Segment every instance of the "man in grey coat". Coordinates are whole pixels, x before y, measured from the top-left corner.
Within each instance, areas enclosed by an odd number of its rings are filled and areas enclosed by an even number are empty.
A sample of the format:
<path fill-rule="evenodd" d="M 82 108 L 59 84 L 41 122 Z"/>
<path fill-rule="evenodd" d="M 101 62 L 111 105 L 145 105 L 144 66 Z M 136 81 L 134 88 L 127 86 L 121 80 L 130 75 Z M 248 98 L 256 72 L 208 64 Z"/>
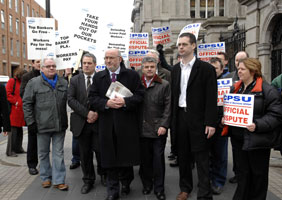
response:
<path fill-rule="evenodd" d="M 140 175 L 143 185 L 143 194 L 146 195 L 150 193 L 154 186 L 154 192 L 158 200 L 165 200 L 166 198 L 164 191 L 165 167 L 164 151 L 166 143 L 167 133 L 170 124 L 171 104 L 171 96 L 169 82 L 160 78 L 156 73 L 157 67 L 157 60 L 153 57 L 144 57 L 142 60 L 142 69 L 143 75 L 141 79 L 142 83 L 146 89 L 145 88 L 145 93 L 143 107 L 143 129 L 140 140 L 141 160 L 140 171 Z"/>
<path fill-rule="evenodd" d="M 65 180 L 66 172 L 64 160 L 64 144 L 65 132 L 68 126 L 67 111 L 66 112 L 67 92 L 67 88 L 68 86 L 67 81 L 57 75 L 55 61 L 51 58 L 44 58 L 41 67 L 41 75 L 30 80 L 26 86 L 23 101 L 23 107 L 25 119 L 28 126 L 37 131 L 38 152 L 40 163 L 40 177 L 42 181 L 42 187 L 47 188 L 51 187 L 51 181 L 55 189 L 63 190 L 67 190 L 69 186 L 65 184 Z M 51 167 L 49 156 L 51 141 L 52 143 L 52 165 Z"/>

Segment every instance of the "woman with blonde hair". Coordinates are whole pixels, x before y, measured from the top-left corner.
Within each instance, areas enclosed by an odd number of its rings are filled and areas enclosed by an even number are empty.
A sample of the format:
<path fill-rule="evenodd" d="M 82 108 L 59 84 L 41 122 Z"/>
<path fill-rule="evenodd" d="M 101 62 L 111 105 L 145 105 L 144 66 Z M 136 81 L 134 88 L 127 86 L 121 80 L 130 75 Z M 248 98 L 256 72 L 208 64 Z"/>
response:
<path fill-rule="evenodd" d="M 273 147 L 279 142 L 278 138 L 281 132 L 276 130 L 282 124 L 282 106 L 280 98 L 280 95 L 277 90 L 262 79 L 261 64 L 256 58 L 247 58 L 240 61 L 239 60 L 238 75 L 240 79 L 231 89 L 231 93 L 254 95 L 253 123 L 249 125 L 245 128 L 232 126 L 225 126 L 222 134 L 226 135 L 228 130 L 228 133 L 231 137 L 233 147 L 236 160 L 238 164 L 238 184 L 232 200 L 262 200 L 266 199 L 268 187 L 268 176 L 270 152 Z"/>

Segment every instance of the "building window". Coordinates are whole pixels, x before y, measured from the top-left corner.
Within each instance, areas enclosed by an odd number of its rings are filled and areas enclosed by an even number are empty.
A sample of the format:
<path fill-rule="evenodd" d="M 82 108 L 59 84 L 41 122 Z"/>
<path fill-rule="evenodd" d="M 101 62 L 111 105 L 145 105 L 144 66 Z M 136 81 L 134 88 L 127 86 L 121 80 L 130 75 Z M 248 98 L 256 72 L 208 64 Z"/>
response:
<path fill-rule="evenodd" d="M 1 10 L 1 25 L 2 29 L 5 29 L 5 15 L 3 10 Z"/>
<path fill-rule="evenodd" d="M 12 0 L 9 0 L 9 8 L 12 9 Z"/>
<path fill-rule="evenodd" d="M 12 15 L 9 15 L 9 22 L 10 32 L 13 32 L 13 28 L 12 19 Z"/>
<path fill-rule="evenodd" d="M 214 16 L 214 0 L 200 0 L 200 17 L 203 18 L 208 18 Z"/>
<path fill-rule="evenodd" d="M 25 37 L 25 24 L 26 23 L 22 22 L 22 37 Z"/>
<path fill-rule="evenodd" d="M 27 17 L 30 17 L 30 8 L 28 3 L 27 6 Z"/>
<path fill-rule="evenodd" d="M 1 0 L 1 3 L 4 4 L 4 0 Z"/>
<path fill-rule="evenodd" d="M 15 0 L 15 10 L 18 14 L 18 0 Z"/>
<path fill-rule="evenodd" d="M 16 33 L 18 36 L 19 32 L 19 21 L 20 20 L 16 19 Z"/>
<path fill-rule="evenodd" d="M 11 37 L 10 42 L 10 55 L 13 56 L 13 39 Z"/>
<path fill-rule="evenodd" d="M 23 58 L 26 58 L 26 45 L 27 44 L 23 43 Z"/>
<path fill-rule="evenodd" d="M 20 44 L 19 40 L 17 40 L 16 45 L 16 53 L 17 57 L 20 57 Z"/>
<path fill-rule="evenodd" d="M 36 17 L 39 17 L 39 12 L 36 12 Z"/>
<path fill-rule="evenodd" d="M 190 14 L 191 18 L 195 18 L 195 0 L 190 0 Z"/>
<path fill-rule="evenodd" d="M 32 9 L 32 17 L 35 17 L 35 12 L 33 8 Z"/>
<path fill-rule="evenodd" d="M 5 35 L 2 35 L 2 53 L 5 54 L 6 54 L 6 39 Z"/>
<path fill-rule="evenodd" d="M 220 0 L 219 3 L 220 7 L 219 8 L 219 16 L 224 16 L 224 0 Z"/>
<path fill-rule="evenodd" d="M 24 1 L 22 1 L 22 16 L 25 16 L 25 12 Z"/>

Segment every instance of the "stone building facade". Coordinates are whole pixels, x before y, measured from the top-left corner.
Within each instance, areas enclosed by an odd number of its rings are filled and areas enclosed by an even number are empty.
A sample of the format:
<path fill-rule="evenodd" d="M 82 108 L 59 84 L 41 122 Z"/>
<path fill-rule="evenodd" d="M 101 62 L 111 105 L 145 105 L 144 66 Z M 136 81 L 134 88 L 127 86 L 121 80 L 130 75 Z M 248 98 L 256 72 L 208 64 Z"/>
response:
<path fill-rule="evenodd" d="M 135 8 L 132 12 L 132 22 L 134 23 L 133 32 L 147 32 L 151 33 L 151 27 L 159 27 L 169 25 L 172 31 L 172 44 L 165 46 L 165 51 L 167 60 L 174 64 L 177 51 L 176 44 L 177 37 L 181 29 L 186 25 L 192 23 L 202 23 L 198 41 L 199 43 L 210 42 L 226 41 L 227 49 L 230 60 L 231 71 L 234 67 L 234 57 L 237 51 L 241 50 L 245 50 L 253 57 L 259 58 L 262 64 L 264 77 L 269 81 L 281 73 L 282 47 L 282 0 L 191 0 L 135 0 L 134 3 Z M 152 40 L 149 45 L 152 47 Z"/>

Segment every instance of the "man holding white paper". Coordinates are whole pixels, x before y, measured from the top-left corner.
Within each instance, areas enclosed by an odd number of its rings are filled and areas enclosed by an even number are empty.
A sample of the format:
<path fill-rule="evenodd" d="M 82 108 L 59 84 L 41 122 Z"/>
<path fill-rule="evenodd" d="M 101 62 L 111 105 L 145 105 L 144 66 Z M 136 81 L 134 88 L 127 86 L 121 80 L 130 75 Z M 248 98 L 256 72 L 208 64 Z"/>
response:
<path fill-rule="evenodd" d="M 107 182 L 107 191 L 108 195 L 106 200 L 114 200 L 119 198 L 119 180 L 122 184 L 121 195 L 128 195 L 130 192 L 130 184 L 134 177 L 133 170 L 133 165 L 140 165 L 139 138 L 142 124 L 139 108 L 143 100 L 144 92 L 144 87 L 142 86 L 140 78 L 137 72 L 126 68 L 122 63 L 122 58 L 119 50 L 115 49 L 108 49 L 105 53 L 105 58 L 106 69 L 97 73 L 94 77 L 92 86 L 90 86 L 89 97 L 90 108 L 98 111 L 100 119 L 99 122 L 99 129 L 101 149 L 101 157 L 102 167 L 106 168 L 108 177 Z M 133 95 L 129 97 L 116 97 L 109 99 L 106 95 L 111 83 L 117 81 L 119 82 L 133 93 Z"/>

